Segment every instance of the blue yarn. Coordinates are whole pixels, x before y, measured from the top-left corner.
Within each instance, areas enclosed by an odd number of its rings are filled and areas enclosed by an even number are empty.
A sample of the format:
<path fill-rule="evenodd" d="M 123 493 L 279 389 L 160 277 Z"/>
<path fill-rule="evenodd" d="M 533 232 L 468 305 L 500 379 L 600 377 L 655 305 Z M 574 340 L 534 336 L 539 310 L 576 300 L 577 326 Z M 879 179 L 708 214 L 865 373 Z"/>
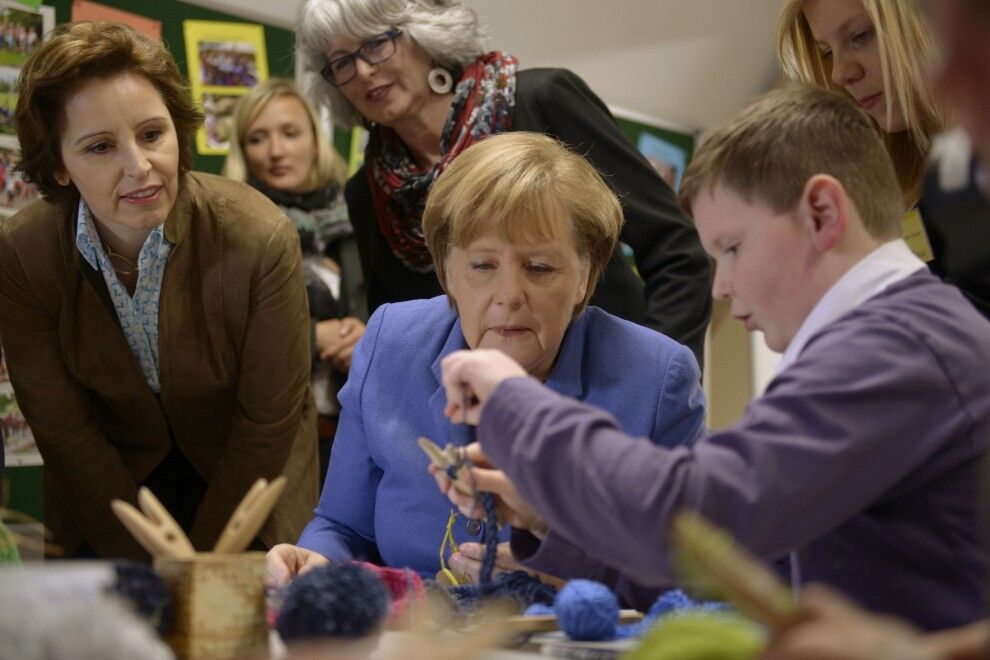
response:
<path fill-rule="evenodd" d="M 481 565 L 479 576 L 481 584 L 491 583 L 497 556 L 497 548 L 499 541 L 495 500 L 492 494 L 488 492 L 481 492 L 480 496 L 485 514 L 485 520 L 483 530 L 483 542 L 485 551 Z"/>
<path fill-rule="evenodd" d="M 388 613 L 389 597 L 384 584 L 375 574 L 354 563 L 321 566 L 295 578 L 286 588 L 283 603 L 276 622 L 276 629 L 285 642 L 316 637 L 333 637 L 356 638 L 363 637 L 381 625 Z"/>
<path fill-rule="evenodd" d="M 554 608 L 557 614 L 559 627 L 572 639 L 583 641 L 598 641 L 610 639 L 614 636 L 618 623 L 619 613 L 618 601 L 610 589 L 601 583 L 581 579 L 568 582 L 558 594 L 554 602 Z"/>
<path fill-rule="evenodd" d="M 653 620 L 671 611 L 687 609 L 695 606 L 698 604 L 680 589 L 674 589 L 663 593 L 650 608 L 646 614 L 645 618 Z"/>
<path fill-rule="evenodd" d="M 475 498 L 480 499 L 485 515 L 483 530 L 483 544 L 485 549 L 479 573 L 479 580 L 482 585 L 491 584 L 497 557 L 498 535 L 498 524 L 495 500 L 491 492 L 473 492 Z M 461 468 L 465 466 L 470 467 L 470 463 L 461 451 L 458 462 L 448 466 L 446 470 L 447 478 L 452 481 L 456 481 Z M 465 411 L 469 408 L 470 401 L 467 392 L 467 385 L 462 385 L 463 407 Z M 475 439 L 475 426 L 467 425 L 469 443 L 473 443 Z M 474 487 L 472 482 L 472 491 Z"/>
<path fill-rule="evenodd" d="M 551 586 L 543 583 L 537 578 L 523 571 L 504 572 L 488 583 L 464 585 L 450 588 L 448 592 L 462 609 L 471 609 L 482 601 L 499 598 L 513 600 L 523 608 L 538 603 L 549 606 L 553 603 L 558 591 Z"/>

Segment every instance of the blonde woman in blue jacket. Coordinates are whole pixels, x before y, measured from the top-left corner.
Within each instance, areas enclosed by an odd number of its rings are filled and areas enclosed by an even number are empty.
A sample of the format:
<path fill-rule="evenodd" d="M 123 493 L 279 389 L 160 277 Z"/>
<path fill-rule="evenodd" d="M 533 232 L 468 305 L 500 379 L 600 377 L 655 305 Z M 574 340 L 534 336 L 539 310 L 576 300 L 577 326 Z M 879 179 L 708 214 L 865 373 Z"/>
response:
<path fill-rule="evenodd" d="M 341 393 L 342 415 L 320 506 L 296 546 L 280 545 L 269 553 L 269 581 L 280 584 L 311 565 L 360 558 L 412 569 L 432 578 L 439 568 L 438 549 L 452 509 L 426 470 L 428 461 L 415 442 L 423 435 L 440 444 L 466 445 L 470 440 L 467 427 L 451 426 L 443 414 L 446 400 L 440 378 L 440 360 L 461 348 L 496 348 L 511 356 L 554 391 L 609 409 L 626 432 L 669 447 L 694 441 L 703 431 L 704 401 L 697 362 L 689 349 L 667 337 L 586 305 L 617 241 L 623 218 L 618 201 L 589 162 L 544 135 L 520 132 L 491 137 L 467 149 L 436 182 L 427 200 L 423 232 L 447 295 L 431 299 L 383 305 L 372 316 L 353 359 L 348 381 Z M 460 517 L 453 526 L 454 541 L 465 550 L 481 539 L 481 527 Z M 453 564 L 470 565 L 464 556 L 456 556 Z"/>

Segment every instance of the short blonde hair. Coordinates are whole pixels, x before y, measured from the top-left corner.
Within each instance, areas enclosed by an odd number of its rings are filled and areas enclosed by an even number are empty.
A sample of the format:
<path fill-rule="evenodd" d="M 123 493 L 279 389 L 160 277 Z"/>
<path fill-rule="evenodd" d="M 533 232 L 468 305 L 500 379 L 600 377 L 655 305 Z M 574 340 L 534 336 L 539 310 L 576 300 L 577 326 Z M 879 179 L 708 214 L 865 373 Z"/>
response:
<path fill-rule="evenodd" d="M 825 88 L 807 84 L 794 83 L 774 90 L 744 110 L 726 125 L 715 129 L 704 137 L 683 177 L 679 193 L 679 203 L 690 215 L 693 202 L 701 193 L 723 184 L 749 203 L 756 201 L 766 204 L 776 213 L 785 213 L 795 209 L 810 178 L 818 174 L 827 174 L 839 181 L 858 211 L 867 232 L 880 241 L 892 240 L 901 234 L 902 197 L 892 162 L 869 117 L 846 96 Z"/>
<path fill-rule="evenodd" d="M 615 248 L 623 222 L 621 205 L 615 195 L 592 165 L 557 141 L 540 133 L 510 132 L 487 138 L 465 150 L 438 178 L 430 190 L 423 215 L 422 228 L 441 285 L 447 289 L 444 266 L 451 246 L 463 247 L 490 229 L 509 241 L 550 238 L 558 235 L 560 222 L 565 219 L 571 222 L 579 257 L 588 261 L 589 269 L 585 298 L 575 310 L 575 314 L 583 310 Z"/>
<path fill-rule="evenodd" d="M 913 205 L 919 199 L 927 155 L 934 135 L 941 131 L 945 122 L 944 112 L 937 106 L 925 81 L 925 68 L 932 45 L 932 39 L 914 3 L 909 0 L 862 0 L 864 8 L 872 23 L 877 40 L 882 74 L 888 113 L 892 111 L 895 101 L 901 109 L 908 130 L 896 133 L 886 133 L 877 125 L 895 166 L 907 206 Z M 806 0 L 788 0 L 780 12 L 777 28 L 777 43 L 778 57 L 785 75 L 792 79 L 816 84 L 847 93 L 831 81 L 831 67 L 818 49 L 803 11 Z"/>
<path fill-rule="evenodd" d="M 224 167 L 224 175 L 239 181 L 246 181 L 250 172 L 244 152 L 244 143 L 248 130 L 270 101 L 278 97 L 295 97 L 302 105 L 310 122 L 316 146 L 316 158 L 306 181 L 307 190 L 314 190 L 333 182 L 343 184 L 346 178 L 347 166 L 343 159 L 334 149 L 313 106 L 303 95 L 299 88 L 290 79 L 272 78 L 257 85 L 239 100 L 233 113 L 234 139 L 230 141 L 229 151 Z"/>

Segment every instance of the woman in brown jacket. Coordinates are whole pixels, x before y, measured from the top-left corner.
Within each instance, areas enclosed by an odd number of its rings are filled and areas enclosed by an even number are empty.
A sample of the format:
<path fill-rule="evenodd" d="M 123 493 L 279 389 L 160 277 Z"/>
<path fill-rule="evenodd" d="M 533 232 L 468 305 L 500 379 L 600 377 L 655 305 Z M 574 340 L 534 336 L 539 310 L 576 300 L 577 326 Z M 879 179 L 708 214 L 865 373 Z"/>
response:
<path fill-rule="evenodd" d="M 146 556 L 109 511 L 112 498 L 135 501 L 138 487 L 148 485 L 188 532 L 197 550 L 211 547 L 240 498 L 257 478 L 287 474 L 290 485 L 258 538 L 264 546 L 295 539 L 310 515 L 317 493 L 315 418 L 309 383 L 309 329 L 299 244 L 294 227 L 273 204 L 248 186 L 210 175 L 191 173 L 190 139 L 200 121 L 173 59 L 160 44 L 115 23 L 84 23 L 65 26 L 35 52 L 23 68 L 15 119 L 24 159 L 19 166 L 45 197 L 0 225 L 0 327 L 15 393 L 45 461 L 45 521 L 64 550 L 74 556 Z"/>

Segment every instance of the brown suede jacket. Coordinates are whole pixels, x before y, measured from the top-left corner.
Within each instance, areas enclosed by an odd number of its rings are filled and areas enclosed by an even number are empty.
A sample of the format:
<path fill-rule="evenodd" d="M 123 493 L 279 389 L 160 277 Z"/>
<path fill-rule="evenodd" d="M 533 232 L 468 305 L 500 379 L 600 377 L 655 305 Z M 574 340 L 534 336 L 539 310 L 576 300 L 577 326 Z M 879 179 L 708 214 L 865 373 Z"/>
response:
<path fill-rule="evenodd" d="M 0 224 L 0 330 L 17 399 L 34 434 L 45 464 L 45 520 L 58 544 L 71 553 L 84 541 L 101 556 L 147 557 L 109 510 L 112 498 L 136 502 L 136 487 L 164 460 L 174 442 L 208 485 L 189 534 L 198 551 L 211 548 L 237 503 L 256 479 L 287 475 L 290 483 L 259 537 L 267 545 L 295 541 L 311 515 L 318 489 L 315 413 L 310 387 L 309 322 L 298 235 L 292 224 L 269 200 L 244 184 L 208 174 L 189 173 L 181 177 L 178 198 L 164 225 L 164 237 L 174 245 L 167 262 L 161 290 L 159 328 L 160 397 L 151 392 L 125 339 L 101 275 L 88 267 L 75 245 L 76 203 L 57 206 L 39 200 Z"/>

